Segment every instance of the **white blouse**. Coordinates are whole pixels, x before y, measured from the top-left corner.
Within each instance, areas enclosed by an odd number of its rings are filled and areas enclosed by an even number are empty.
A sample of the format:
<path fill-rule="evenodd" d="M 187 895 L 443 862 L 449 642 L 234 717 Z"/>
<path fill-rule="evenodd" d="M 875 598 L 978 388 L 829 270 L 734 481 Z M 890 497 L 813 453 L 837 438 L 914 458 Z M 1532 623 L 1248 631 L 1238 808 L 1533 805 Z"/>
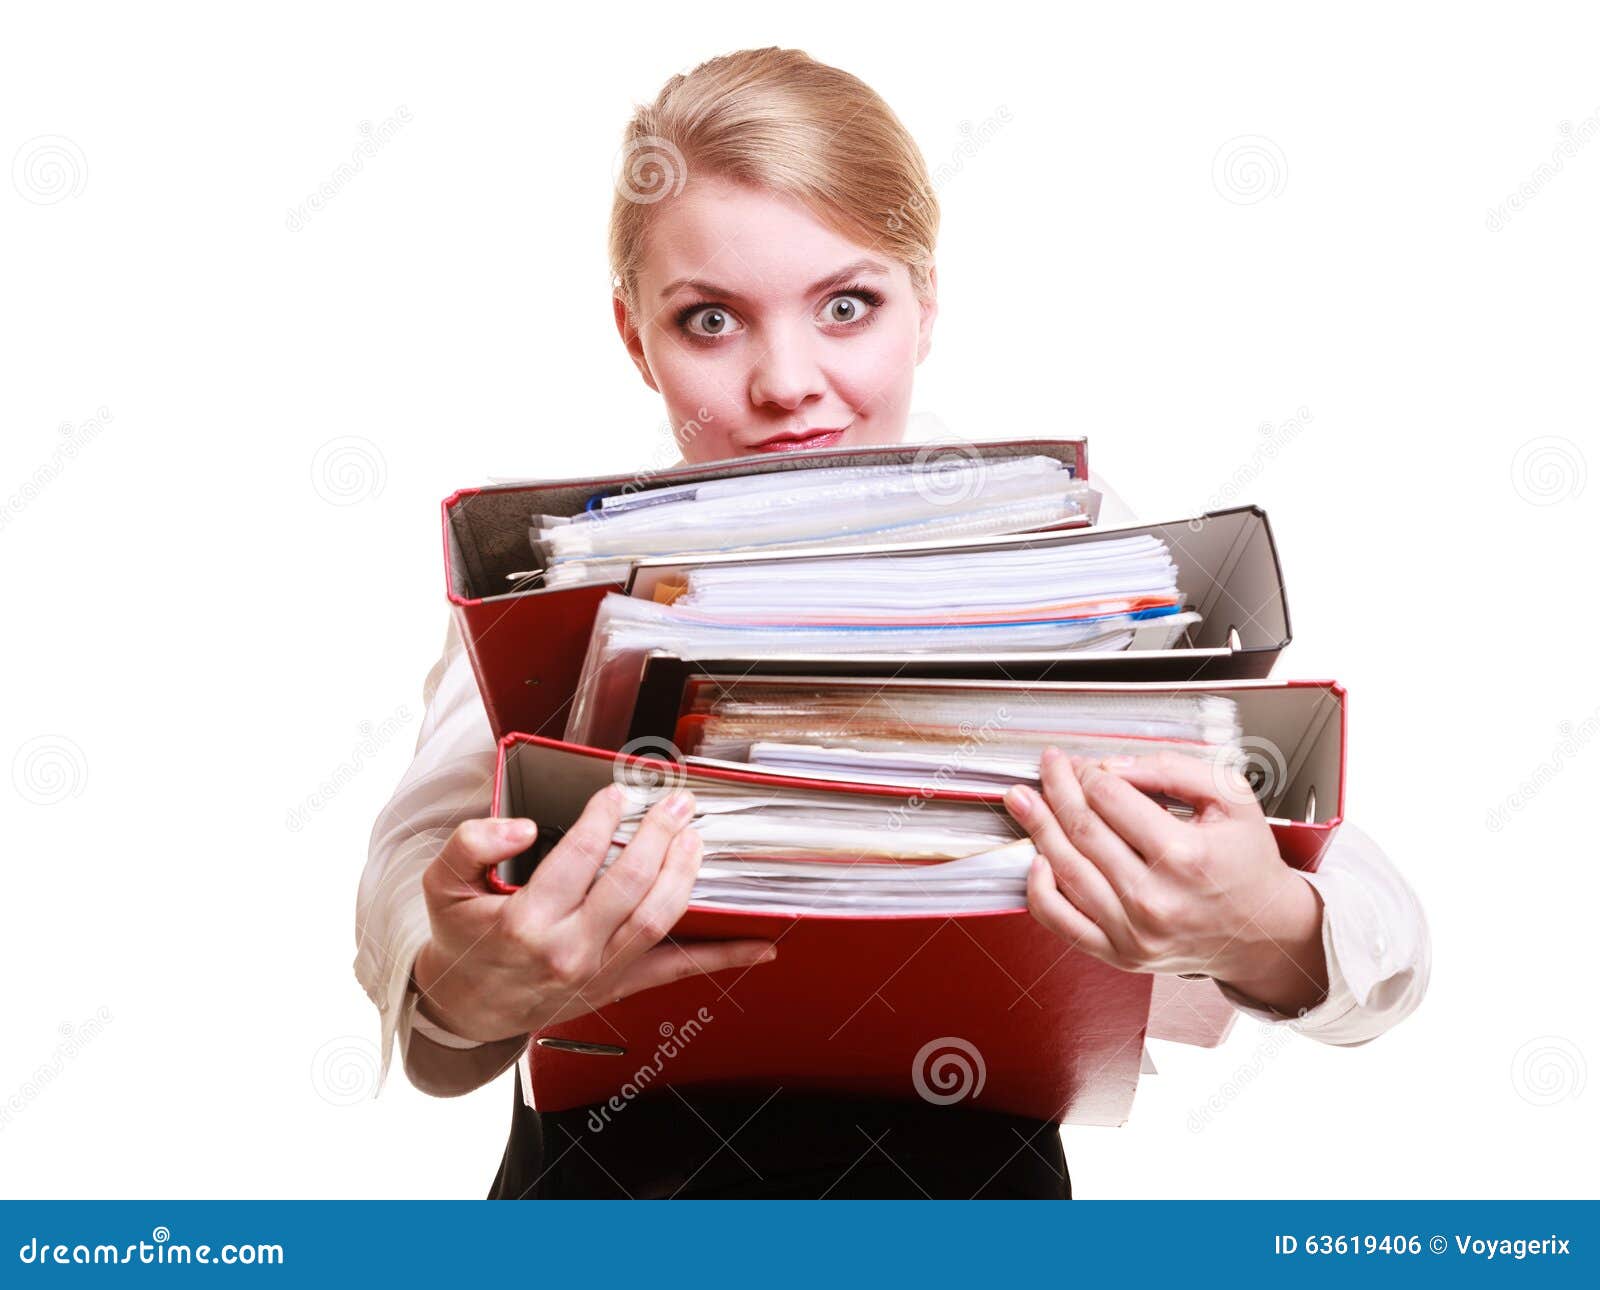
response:
<path fill-rule="evenodd" d="M 430 934 L 421 875 L 458 823 L 489 815 L 497 749 L 468 658 L 452 617 L 443 652 L 423 682 L 425 712 L 412 762 L 374 825 L 357 901 L 355 974 L 380 1013 L 380 1088 L 388 1072 L 395 1037 L 406 1055 L 413 1028 L 450 1048 L 478 1046 L 444 1031 L 416 1013 L 416 994 L 408 990 L 411 965 Z M 1323 905 L 1322 935 L 1329 978 L 1327 997 L 1297 1020 L 1259 1005 L 1219 984 L 1221 992 L 1237 1010 L 1269 1022 L 1292 1022 L 1303 1034 L 1329 1044 L 1354 1045 L 1376 1037 L 1411 1013 L 1425 994 L 1430 968 L 1430 940 L 1425 918 L 1415 894 L 1376 844 L 1347 821 L 1339 826 L 1316 872 L 1304 875 L 1319 891 Z M 1116 495 L 1095 479 L 1103 495 L 1100 524 L 1113 525 L 1137 522 Z"/>

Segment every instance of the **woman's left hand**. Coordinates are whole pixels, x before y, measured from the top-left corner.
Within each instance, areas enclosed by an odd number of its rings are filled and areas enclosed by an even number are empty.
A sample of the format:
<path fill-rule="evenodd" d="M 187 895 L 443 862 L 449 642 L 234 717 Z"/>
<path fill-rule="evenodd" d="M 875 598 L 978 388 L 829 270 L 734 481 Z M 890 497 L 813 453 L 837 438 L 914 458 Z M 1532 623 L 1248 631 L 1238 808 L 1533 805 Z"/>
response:
<path fill-rule="evenodd" d="M 1313 886 L 1284 863 L 1256 798 L 1241 774 L 1177 754 L 1095 761 L 1069 757 L 1052 746 L 1041 757 L 1041 794 L 1017 784 L 1006 794 L 1006 805 L 1040 851 L 1028 878 L 1029 909 L 1044 926 L 1103 961 L 1131 972 L 1205 973 L 1267 1007 L 1290 1015 L 1313 1007 L 1327 995 L 1327 973 L 1321 933 L 1321 899 Z M 1178 818 L 1147 795 L 1156 791 L 1193 805 L 1193 818 Z"/>

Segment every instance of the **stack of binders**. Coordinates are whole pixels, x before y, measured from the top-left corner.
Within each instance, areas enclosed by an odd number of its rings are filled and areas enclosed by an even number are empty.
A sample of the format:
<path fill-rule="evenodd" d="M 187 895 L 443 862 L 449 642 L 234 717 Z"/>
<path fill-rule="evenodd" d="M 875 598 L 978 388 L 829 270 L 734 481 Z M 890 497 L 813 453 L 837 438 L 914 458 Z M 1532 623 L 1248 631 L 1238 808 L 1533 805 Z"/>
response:
<path fill-rule="evenodd" d="M 494 812 L 536 818 L 541 840 L 495 879 L 511 890 L 606 783 L 623 783 L 631 798 L 611 851 L 614 859 L 654 798 L 681 785 L 694 790 L 704 861 L 676 939 L 760 937 L 780 942 L 776 962 L 738 975 L 703 976 L 632 996 L 535 1036 L 528 1055 L 534 1105 L 551 1110 L 606 1101 L 649 1067 L 651 1088 L 787 1089 L 954 1102 L 940 1076 L 959 1053 L 960 1101 L 1067 1123 L 1122 1124 L 1130 1111 L 1146 1035 L 1218 1042 L 1230 1010 L 1187 1005 L 1187 1028 L 1152 1017 L 1153 977 L 1116 970 L 1053 937 L 1026 912 L 1025 877 L 1034 852 L 1000 801 L 1009 783 L 1035 781 L 1045 744 L 1092 756 L 1171 750 L 1254 787 L 1287 863 L 1314 869 L 1342 815 L 1345 696 L 1334 683 L 1265 681 L 1290 635 L 1281 571 L 1265 514 L 1249 506 L 1156 524 L 1101 528 L 1083 440 L 1031 440 L 955 446 L 852 449 L 731 460 L 648 476 L 515 484 L 458 492 L 443 504 L 447 586 L 500 748 Z M 693 1038 L 662 1058 L 661 1040 L 694 1017 Z"/>

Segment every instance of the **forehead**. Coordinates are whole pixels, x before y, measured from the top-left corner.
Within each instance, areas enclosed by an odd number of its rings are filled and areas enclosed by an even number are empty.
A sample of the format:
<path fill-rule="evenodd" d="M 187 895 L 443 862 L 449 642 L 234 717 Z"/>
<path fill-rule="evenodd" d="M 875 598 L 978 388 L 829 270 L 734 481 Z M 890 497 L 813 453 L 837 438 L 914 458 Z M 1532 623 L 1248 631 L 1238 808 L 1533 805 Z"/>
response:
<path fill-rule="evenodd" d="M 865 255 L 898 269 L 891 257 L 847 237 L 825 224 L 796 199 L 719 179 L 692 180 L 681 193 L 661 203 L 652 212 L 639 282 L 641 298 L 647 306 L 658 299 L 663 286 L 682 278 L 701 279 L 753 294 L 783 295 L 796 293 L 813 281 Z"/>

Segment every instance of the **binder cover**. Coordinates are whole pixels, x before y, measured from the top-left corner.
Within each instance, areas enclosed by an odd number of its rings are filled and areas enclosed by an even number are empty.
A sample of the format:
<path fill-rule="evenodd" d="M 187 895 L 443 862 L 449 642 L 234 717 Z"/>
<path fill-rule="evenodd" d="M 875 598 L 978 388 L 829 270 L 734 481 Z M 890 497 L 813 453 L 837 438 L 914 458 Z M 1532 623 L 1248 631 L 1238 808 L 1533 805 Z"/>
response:
<path fill-rule="evenodd" d="M 530 1051 L 534 1105 L 548 1111 L 664 1093 L 674 1087 L 832 1092 L 983 1107 L 1074 1124 L 1118 1125 L 1126 1121 L 1138 1079 L 1153 978 L 1120 971 L 1064 944 L 1023 911 L 947 916 L 775 915 L 690 907 L 673 933 L 674 939 L 767 938 L 778 942 L 778 959 L 746 970 L 692 978 L 633 996 L 535 1035 Z M 569 826 L 591 794 L 623 773 L 634 780 L 666 776 L 691 788 L 726 781 L 776 783 L 784 780 L 624 756 L 512 733 L 500 740 L 494 813 L 532 817 L 546 828 Z M 831 785 L 830 790 L 904 800 L 915 790 L 873 785 Z M 939 798 L 983 800 L 977 793 L 941 792 Z M 813 781 L 791 780 L 789 786 L 815 790 Z M 526 857 L 507 872 L 527 873 Z"/>
<path fill-rule="evenodd" d="M 534 514 L 575 515 L 597 494 L 828 465 L 844 467 L 906 463 L 931 450 L 974 458 L 1003 459 L 1033 455 L 1049 456 L 1068 465 L 1076 479 L 1089 480 L 1085 440 L 1054 438 L 953 444 L 944 442 L 757 455 L 659 471 L 461 489 L 442 502 L 443 542 L 447 597 L 456 616 L 496 738 L 511 730 L 555 735 L 562 731 L 600 598 L 622 587 L 617 582 L 544 589 L 537 579 L 513 587 L 506 575 L 527 569 L 532 559 L 528 537 L 529 520 Z"/>
<path fill-rule="evenodd" d="M 1265 678 L 1292 637 L 1281 566 L 1266 513 L 1258 507 L 1244 506 L 1166 522 L 901 544 L 893 548 L 896 554 L 1065 546 L 1111 538 L 1151 535 L 1165 541 L 1172 555 L 1186 607 L 1197 610 L 1203 618 L 1174 649 L 1063 653 L 1048 660 L 1049 674 L 1057 679 L 1164 681 Z M 691 561 L 663 558 L 637 561 L 626 588 L 630 595 L 652 599 L 659 585 L 681 583 L 688 568 L 706 564 L 754 564 L 776 569 L 785 560 L 849 559 L 886 552 L 887 548 L 837 548 L 759 556 L 731 553 Z M 942 655 L 927 659 L 928 675 L 966 675 L 972 656 Z M 983 654 L 984 659 L 999 657 L 1040 666 L 1038 651 L 1007 655 Z M 816 670 L 858 671 L 853 659 Z"/>
<path fill-rule="evenodd" d="M 1305 680 L 1162 684 L 1124 684 L 1044 681 L 1019 684 L 1010 663 L 974 667 L 968 678 L 922 678 L 912 660 L 894 677 L 875 677 L 862 682 L 866 694 L 900 687 L 933 685 L 990 691 L 1000 700 L 1007 694 L 1191 694 L 1224 696 L 1238 705 L 1248 773 L 1286 863 L 1314 872 L 1343 817 L 1346 743 L 1346 691 L 1335 682 Z M 716 687 L 750 676 L 769 678 L 768 659 L 739 659 L 692 663 L 660 656 L 652 660 L 649 679 L 666 683 L 639 707 L 630 742 L 648 745 L 640 750 L 669 754 L 681 744 L 678 716 L 697 685 Z M 816 680 L 843 685 L 848 677 L 799 674 L 788 678 L 799 689 Z M 656 664 L 665 664 L 659 678 L 653 673 Z M 1003 793 L 983 794 L 998 802 Z M 768 777 L 772 773 L 753 768 L 753 773 Z M 675 684 L 677 688 L 669 699 L 665 691 Z"/>
<path fill-rule="evenodd" d="M 1267 677 L 1292 636 L 1282 574 L 1266 513 L 1249 506 L 1164 523 L 902 545 L 894 551 L 945 552 L 1064 545 L 1120 536 L 1153 535 L 1166 541 L 1178 567 L 1178 583 L 1188 606 L 1201 612 L 1202 622 L 1188 629 L 1174 647 L 1097 651 L 932 654 L 918 653 L 837 655 L 795 654 L 747 660 L 732 670 L 778 675 L 963 677 L 1000 675 L 1013 680 L 1152 682 L 1224 681 Z M 593 700 L 608 716 L 589 741 L 618 750 L 639 733 L 668 730 L 689 665 L 665 655 L 641 659 L 634 670 L 614 666 L 607 671 L 606 691 Z M 853 559 L 865 553 L 859 548 L 841 548 L 760 558 L 725 554 L 698 560 L 642 560 L 636 563 L 627 590 L 636 597 L 653 598 L 659 585 L 678 583 L 695 564 L 738 563 L 775 568 L 788 559 Z"/>

